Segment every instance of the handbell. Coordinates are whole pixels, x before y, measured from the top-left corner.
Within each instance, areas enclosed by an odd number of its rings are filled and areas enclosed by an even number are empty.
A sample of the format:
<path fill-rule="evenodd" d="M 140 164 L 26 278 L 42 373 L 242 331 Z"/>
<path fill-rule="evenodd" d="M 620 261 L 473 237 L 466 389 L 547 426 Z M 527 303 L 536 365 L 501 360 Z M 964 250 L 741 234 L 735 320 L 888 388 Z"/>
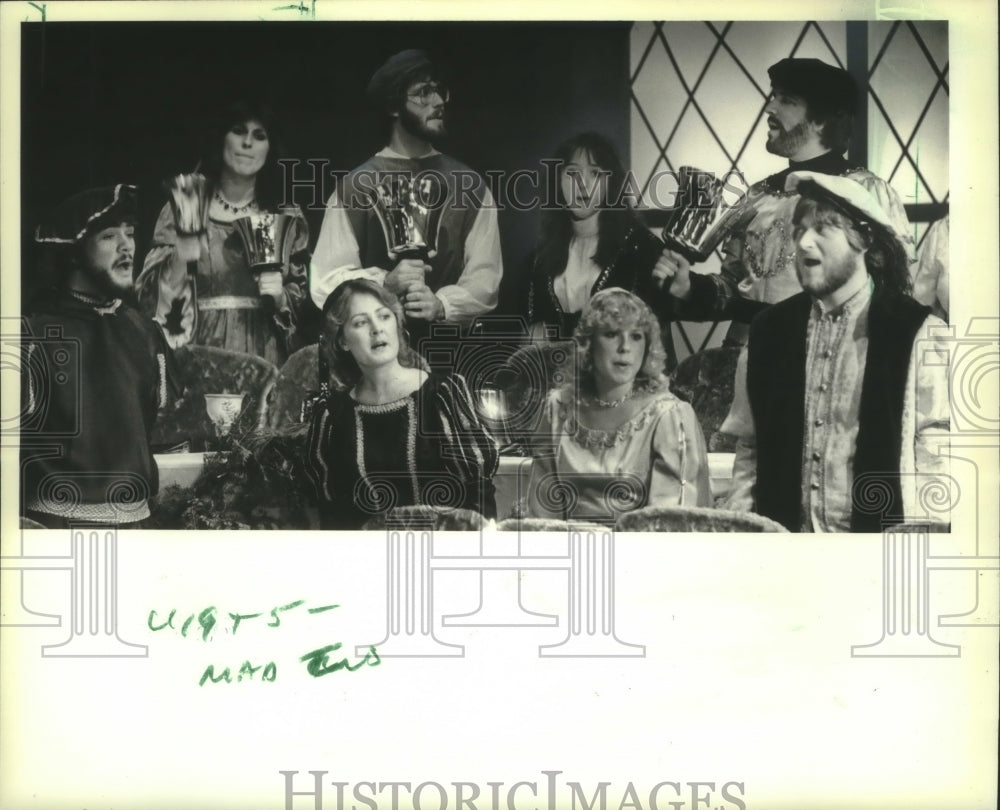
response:
<path fill-rule="evenodd" d="M 389 254 L 398 258 L 418 258 L 426 260 L 436 255 L 439 230 L 447 192 L 439 175 L 429 172 L 413 177 L 400 173 L 393 173 L 377 184 L 373 193 L 372 206 L 381 226 Z"/>
<path fill-rule="evenodd" d="M 205 232 L 208 212 L 207 180 L 200 172 L 190 174 L 179 174 L 164 184 L 168 194 L 168 199 L 173 215 L 177 233 L 181 236 L 199 236 Z"/>
<path fill-rule="evenodd" d="M 728 202 L 723 193 L 729 190 L 724 182 L 711 173 L 702 171 L 690 166 L 681 166 L 677 203 L 671 211 L 661 237 L 668 247 L 684 256 L 690 263 L 704 262 L 728 234 L 744 226 L 756 213 L 755 207 L 747 199 L 745 195 L 735 202 Z"/>
<path fill-rule="evenodd" d="M 290 258 L 293 239 L 295 217 L 288 214 L 265 212 L 239 218 L 233 222 L 234 231 L 239 235 L 246 255 L 249 268 L 255 275 L 268 270 L 279 270 L 287 264 Z"/>

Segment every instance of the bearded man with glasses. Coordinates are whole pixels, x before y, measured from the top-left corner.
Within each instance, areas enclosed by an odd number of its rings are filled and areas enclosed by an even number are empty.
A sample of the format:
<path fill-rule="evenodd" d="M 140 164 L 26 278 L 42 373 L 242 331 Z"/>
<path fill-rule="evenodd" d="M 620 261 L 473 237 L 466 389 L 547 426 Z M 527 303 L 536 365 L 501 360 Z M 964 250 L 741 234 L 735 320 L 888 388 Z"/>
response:
<path fill-rule="evenodd" d="M 346 176 L 328 202 L 311 265 L 310 293 L 319 308 L 339 284 L 354 278 L 368 278 L 386 287 L 402 300 L 412 343 L 428 331 L 431 322 L 467 323 L 495 308 L 502 272 L 502 263 L 495 202 L 481 175 L 435 148 L 446 133 L 446 112 L 450 94 L 425 51 L 405 50 L 390 57 L 372 76 L 367 89 L 368 98 L 390 118 L 389 144 Z M 385 179 L 395 177 L 417 178 L 430 175 L 443 182 L 439 201 L 443 207 L 434 255 L 417 258 L 391 254 L 372 203 L 374 188 Z"/>

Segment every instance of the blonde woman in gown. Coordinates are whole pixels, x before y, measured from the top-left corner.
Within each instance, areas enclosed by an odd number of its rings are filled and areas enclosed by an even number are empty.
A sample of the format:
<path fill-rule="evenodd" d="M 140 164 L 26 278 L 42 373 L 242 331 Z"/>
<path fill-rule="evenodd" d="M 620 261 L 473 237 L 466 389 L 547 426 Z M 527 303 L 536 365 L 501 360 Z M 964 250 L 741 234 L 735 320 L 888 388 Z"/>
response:
<path fill-rule="evenodd" d="M 588 303 L 574 334 L 577 350 L 577 373 L 548 396 L 529 488 L 527 516 L 541 518 L 611 520 L 621 513 L 647 506 L 711 506 L 706 444 L 692 407 L 669 392 L 663 370 L 664 357 L 657 319 L 642 300 L 625 290 L 613 288 L 598 292 Z"/>

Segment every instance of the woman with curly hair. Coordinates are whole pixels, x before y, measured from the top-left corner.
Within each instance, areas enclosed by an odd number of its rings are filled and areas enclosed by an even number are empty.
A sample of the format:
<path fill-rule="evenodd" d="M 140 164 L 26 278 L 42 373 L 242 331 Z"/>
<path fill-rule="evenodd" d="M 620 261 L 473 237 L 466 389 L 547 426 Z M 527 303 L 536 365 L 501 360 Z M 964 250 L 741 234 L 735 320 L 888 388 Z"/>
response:
<path fill-rule="evenodd" d="M 297 326 L 306 300 L 308 226 L 298 207 L 284 204 L 276 120 L 265 106 L 238 102 L 222 110 L 210 131 L 204 157 L 197 169 L 205 176 L 208 201 L 206 232 L 200 237 L 180 234 L 170 205 L 164 205 L 158 217 L 151 247 L 136 285 L 143 309 L 161 325 L 172 348 L 190 344 L 207 345 L 260 356 L 280 366 L 298 346 Z M 240 218 L 267 212 L 290 214 L 294 219 L 290 261 L 282 268 L 251 274 L 241 240 L 233 223 Z"/>
<path fill-rule="evenodd" d="M 644 506 L 711 506 L 711 498 L 705 440 L 691 406 L 670 393 L 663 371 L 664 357 L 658 322 L 648 306 L 634 294 L 619 288 L 602 290 L 589 301 L 574 334 L 577 351 L 577 368 L 564 385 L 550 394 L 529 486 L 528 511 L 529 517 L 607 519 Z"/>
<path fill-rule="evenodd" d="M 321 380 L 333 380 L 313 406 L 304 462 L 319 502 L 321 528 L 355 530 L 397 506 L 423 505 L 474 510 L 489 519 L 497 516 L 492 479 L 498 465 L 498 445 L 476 412 L 474 400 L 461 374 L 428 372 L 419 356 L 408 346 L 402 307 L 394 294 L 381 285 L 362 278 L 341 283 L 325 302 L 320 346 Z"/>

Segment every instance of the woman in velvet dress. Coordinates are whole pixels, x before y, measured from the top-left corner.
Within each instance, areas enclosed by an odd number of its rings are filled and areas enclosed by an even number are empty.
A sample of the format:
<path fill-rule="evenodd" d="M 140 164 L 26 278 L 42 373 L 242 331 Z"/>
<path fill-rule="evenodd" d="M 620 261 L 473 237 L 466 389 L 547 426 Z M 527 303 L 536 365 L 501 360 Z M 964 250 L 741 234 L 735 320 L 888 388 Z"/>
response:
<path fill-rule="evenodd" d="M 596 293 L 584 310 L 573 338 L 577 347 L 577 376 L 549 395 L 529 484 L 528 515 L 539 518 L 610 520 L 621 513 L 646 506 L 712 506 L 705 441 L 692 407 L 669 392 L 663 372 L 663 351 L 659 343 L 659 324 L 644 302 L 625 290 L 613 288 Z"/>
<path fill-rule="evenodd" d="M 674 304 L 651 281 L 653 269 L 663 256 L 664 246 L 636 217 L 624 193 L 627 175 L 611 143 L 604 136 L 590 132 L 580 134 L 559 145 L 544 174 L 549 181 L 542 207 L 538 245 L 530 261 L 526 309 L 533 337 L 540 338 L 546 329 L 562 339 L 571 337 L 586 302 L 598 291 L 613 287 L 625 289 L 654 305 L 666 325 Z M 668 371 L 677 364 L 669 328 L 662 331 Z M 552 164 L 556 172 L 547 170 Z"/>
<path fill-rule="evenodd" d="M 498 464 L 497 444 L 476 413 L 474 400 L 461 374 L 427 372 L 405 337 L 401 304 L 391 292 L 370 280 L 358 279 L 342 283 L 326 300 L 320 345 L 321 363 L 327 363 L 340 388 L 323 393 L 313 407 L 306 447 L 306 469 L 317 494 L 322 529 L 356 529 L 395 506 L 423 505 L 471 509 L 490 519 L 497 515 L 492 479 Z"/>
<path fill-rule="evenodd" d="M 152 243 L 137 283 L 142 308 L 160 323 L 173 349 L 190 343 L 224 348 L 262 357 L 280 366 L 298 346 L 296 328 L 306 296 L 308 227 L 297 206 L 284 204 L 274 120 L 266 109 L 238 102 L 223 112 L 211 136 L 208 153 L 198 168 L 207 180 L 208 210 L 207 232 L 202 238 L 178 235 L 171 207 L 165 204 L 158 217 Z M 232 224 L 236 219 L 263 212 L 285 213 L 295 216 L 291 260 L 283 269 L 251 274 L 242 243 Z"/>

